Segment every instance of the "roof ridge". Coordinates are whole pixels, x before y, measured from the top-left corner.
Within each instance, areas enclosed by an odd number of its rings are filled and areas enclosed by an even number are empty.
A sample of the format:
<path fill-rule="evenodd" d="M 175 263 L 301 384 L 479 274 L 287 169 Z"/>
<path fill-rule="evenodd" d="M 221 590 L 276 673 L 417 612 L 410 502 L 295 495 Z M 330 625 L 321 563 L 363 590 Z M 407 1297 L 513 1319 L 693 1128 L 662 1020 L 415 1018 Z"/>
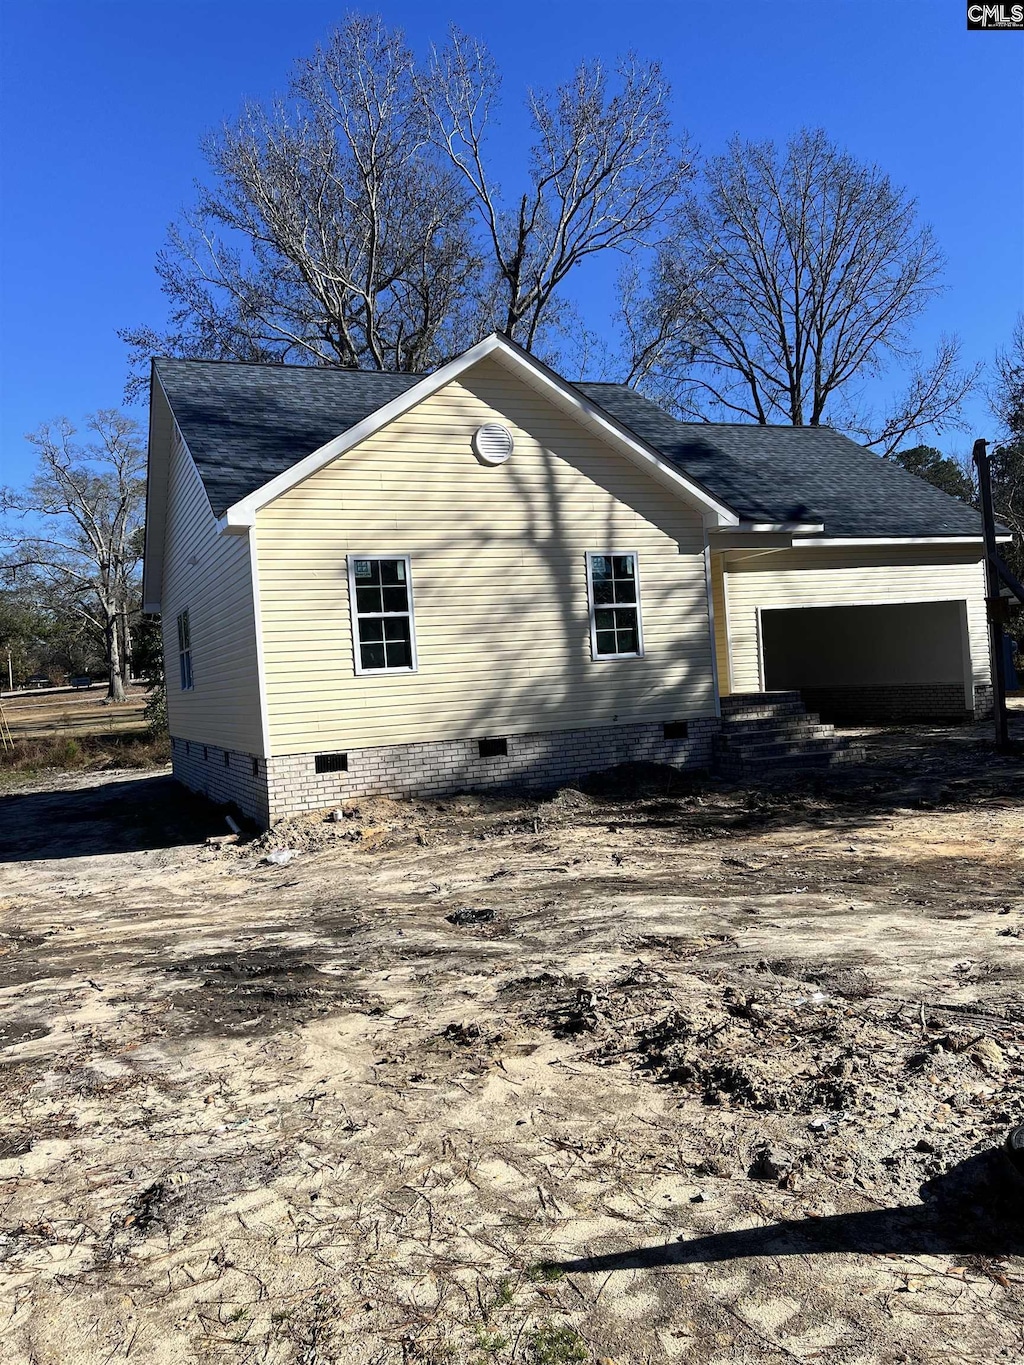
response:
<path fill-rule="evenodd" d="M 160 355 L 151 357 L 152 363 L 170 362 L 184 364 L 234 366 L 254 368 L 270 371 L 294 371 L 306 373 L 334 373 L 339 374 L 385 376 L 418 380 L 428 377 L 428 372 L 415 372 L 361 369 L 329 364 L 306 365 L 292 362 L 243 361 L 220 358 L 182 357 Z"/>
<path fill-rule="evenodd" d="M 845 437 L 845 433 L 829 423 L 795 425 L 791 423 L 766 423 L 754 422 L 690 421 L 675 417 L 654 400 L 627 383 L 618 381 L 577 380 L 576 386 L 585 385 L 592 388 L 611 388 L 625 391 L 637 397 L 657 410 L 677 425 L 700 428 L 709 427 L 713 428 L 732 427 L 744 430 L 759 429 L 797 431 L 828 431 Z"/>

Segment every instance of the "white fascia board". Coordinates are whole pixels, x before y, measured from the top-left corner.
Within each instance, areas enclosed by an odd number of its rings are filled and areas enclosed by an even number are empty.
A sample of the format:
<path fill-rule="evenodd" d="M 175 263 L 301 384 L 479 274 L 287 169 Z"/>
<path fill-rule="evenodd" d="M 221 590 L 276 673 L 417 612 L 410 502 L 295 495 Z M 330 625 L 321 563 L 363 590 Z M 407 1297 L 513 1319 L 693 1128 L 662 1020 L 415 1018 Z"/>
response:
<path fill-rule="evenodd" d="M 766 522 L 762 523 L 740 522 L 736 529 L 740 533 L 787 533 L 793 535 L 813 535 L 824 531 L 824 523 L 800 523 L 780 522 L 774 523 Z"/>
<path fill-rule="evenodd" d="M 239 532 L 254 524 L 256 512 L 436 392 L 482 360 L 493 355 L 509 370 L 516 372 L 584 423 L 600 432 L 606 441 L 703 512 L 714 513 L 717 524 L 736 525 L 739 519 L 733 511 L 687 478 L 563 381 L 501 335 L 494 333 L 296 464 L 226 510 L 218 525 L 222 530 Z"/>
<path fill-rule="evenodd" d="M 791 549 L 793 544 L 793 538 L 791 534 L 784 532 L 763 533 L 753 534 L 740 530 L 733 532 L 727 527 L 708 535 L 708 548 L 716 553 L 723 553 L 727 551 L 738 551 L 768 549 Z"/>
<path fill-rule="evenodd" d="M 844 547 L 916 545 L 984 545 L 984 536 L 939 536 L 914 537 L 838 538 L 794 539 L 794 548 L 808 548 L 817 546 L 834 547 Z M 1011 540 L 1012 536 L 1008 534 L 996 535 L 996 540 L 1002 542 Z"/>

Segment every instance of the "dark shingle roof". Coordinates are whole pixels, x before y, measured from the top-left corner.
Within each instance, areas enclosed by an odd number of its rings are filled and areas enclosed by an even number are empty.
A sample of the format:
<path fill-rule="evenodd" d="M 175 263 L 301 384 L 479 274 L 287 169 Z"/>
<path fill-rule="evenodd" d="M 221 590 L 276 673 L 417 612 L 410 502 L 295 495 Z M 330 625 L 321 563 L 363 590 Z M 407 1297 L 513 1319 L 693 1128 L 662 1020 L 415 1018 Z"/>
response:
<path fill-rule="evenodd" d="M 830 428 L 678 422 L 634 390 L 623 385 L 580 383 L 575 387 L 735 510 L 745 522 L 824 522 L 826 537 L 919 537 L 982 534 L 980 513 Z"/>
<path fill-rule="evenodd" d="M 758 522 L 824 522 L 826 537 L 979 535 L 981 528 L 979 513 L 831 429 L 680 423 L 626 385 L 581 383 L 574 387 L 745 519 Z M 195 462 L 216 516 L 416 384 L 423 376 L 334 369 L 161 359 L 154 364 L 173 412 Z"/>
<path fill-rule="evenodd" d="M 216 516 L 407 390 L 423 377 L 418 375 L 159 358 L 154 363 L 175 418 L 199 472 Z"/>

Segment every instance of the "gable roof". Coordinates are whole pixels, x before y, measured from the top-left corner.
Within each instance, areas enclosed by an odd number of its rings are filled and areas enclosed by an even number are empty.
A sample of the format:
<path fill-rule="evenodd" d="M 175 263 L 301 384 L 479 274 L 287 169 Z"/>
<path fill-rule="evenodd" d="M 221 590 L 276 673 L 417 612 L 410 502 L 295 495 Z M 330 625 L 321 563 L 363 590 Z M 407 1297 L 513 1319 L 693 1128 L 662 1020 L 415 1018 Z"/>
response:
<path fill-rule="evenodd" d="M 158 358 L 153 366 L 206 490 L 214 515 L 219 518 L 238 502 L 417 384 L 422 375 Z"/>
<path fill-rule="evenodd" d="M 246 524 L 253 511 L 490 354 L 600 430 L 651 472 L 716 515 L 719 523 L 806 528 L 824 539 L 981 537 L 980 513 L 828 427 L 805 427 L 683 423 L 625 385 L 582 382 L 572 386 L 497 333 L 429 376 L 307 367 L 165 359 L 154 360 L 154 372 L 201 477 L 215 516 L 237 526 Z"/>
<path fill-rule="evenodd" d="M 576 386 L 690 475 L 706 485 L 738 513 L 743 523 L 824 523 L 821 538 L 917 538 L 982 535 L 982 521 L 979 512 L 831 428 L 679 422 L 631 388 L 620 384 L 580 383 Z"/>

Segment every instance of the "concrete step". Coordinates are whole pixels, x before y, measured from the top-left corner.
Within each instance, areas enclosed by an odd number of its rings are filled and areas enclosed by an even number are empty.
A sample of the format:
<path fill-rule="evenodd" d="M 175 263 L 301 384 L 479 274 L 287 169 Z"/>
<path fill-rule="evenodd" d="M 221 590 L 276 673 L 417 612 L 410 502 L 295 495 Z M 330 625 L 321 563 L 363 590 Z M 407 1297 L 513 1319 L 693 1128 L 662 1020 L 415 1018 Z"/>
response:
<path fill-rule="evenodd" d="M 724 726 L 754 720 L 785 719 L 806 714 L 805 708 L 802 702 L 754 702 L 742 707 L 735 707 L 728 711 L 723 710 L 722 719 Z"/>
<path fill-rule="evenodd" d="M 745 760 L 733 757 L 716 763 L 716 769 L 721 776 L 734 779 L 756 779 L 760 781 L 777 776 L 793 775 L 806 772 L 827 771 L 838 766 L 863 761 L 866 756 L 864 749 L 860 746 L 851 745 L 834 751 L 797 754 L 781 759 Z"/>
<path fill-rule="evenodd" d="M 769 749 L 806 749 L 821 747 L 822 744 L 837 744 L 841 742 L 832 731 L 822 725 L 808 733 L 790 734 L 760 734 L 756 736 L 746 735 L 740 743 L 719 734 L 714 738 L 714 752 L 723 755 L 744 755 L 744 753 L 759 753 Z"/>
<path fill-rule="evenodd" d="M 723 725 L 719 734 L 732 745 L 741 744 L 748 740 L 756 741 L 767 735 L 782 737 L 792 735 L 828 733 L 834 733 L 834 726 L 823 721 L 814 713 L 808 715 L 745 721 L 734 721 Z"/>
<path fill-rule="evenodd" d="M 713 741 L 714 764 L 717 771 L 725 777 L 769 779 L 777 774 L 824 771 L 840 764 L 858 761 L 864 757 L 863 748 L 836 734 L 832 725 L 822 722 L 817 713 L 807 713 L 799 693 L 794 691 L 737 694 L 722 698 L 722 728 Z"/>
<path fill-rule="evenodd" d="M 795 703 L 802 706 L 801 692 L 794 690 L 783 691 L 735 693 L 721 697 L 721 709 L 723 716 L 752 706 L 757 707 L 778 704 Z"/>
<path fill-rule="evenodd" d="M 776 740 L 769 739 L 763 742 L 745 744 L 742 748 L 735 749 L 717 748 L 716 751 L 726 757 L 735 757 L 744 762 L 761 761 L 768 759 L 785 759 L 792 756 L 796 756 L 838 752 L 848 747 L 848 742 L 833 735 L 810 737 L 804 739 Z"/>

